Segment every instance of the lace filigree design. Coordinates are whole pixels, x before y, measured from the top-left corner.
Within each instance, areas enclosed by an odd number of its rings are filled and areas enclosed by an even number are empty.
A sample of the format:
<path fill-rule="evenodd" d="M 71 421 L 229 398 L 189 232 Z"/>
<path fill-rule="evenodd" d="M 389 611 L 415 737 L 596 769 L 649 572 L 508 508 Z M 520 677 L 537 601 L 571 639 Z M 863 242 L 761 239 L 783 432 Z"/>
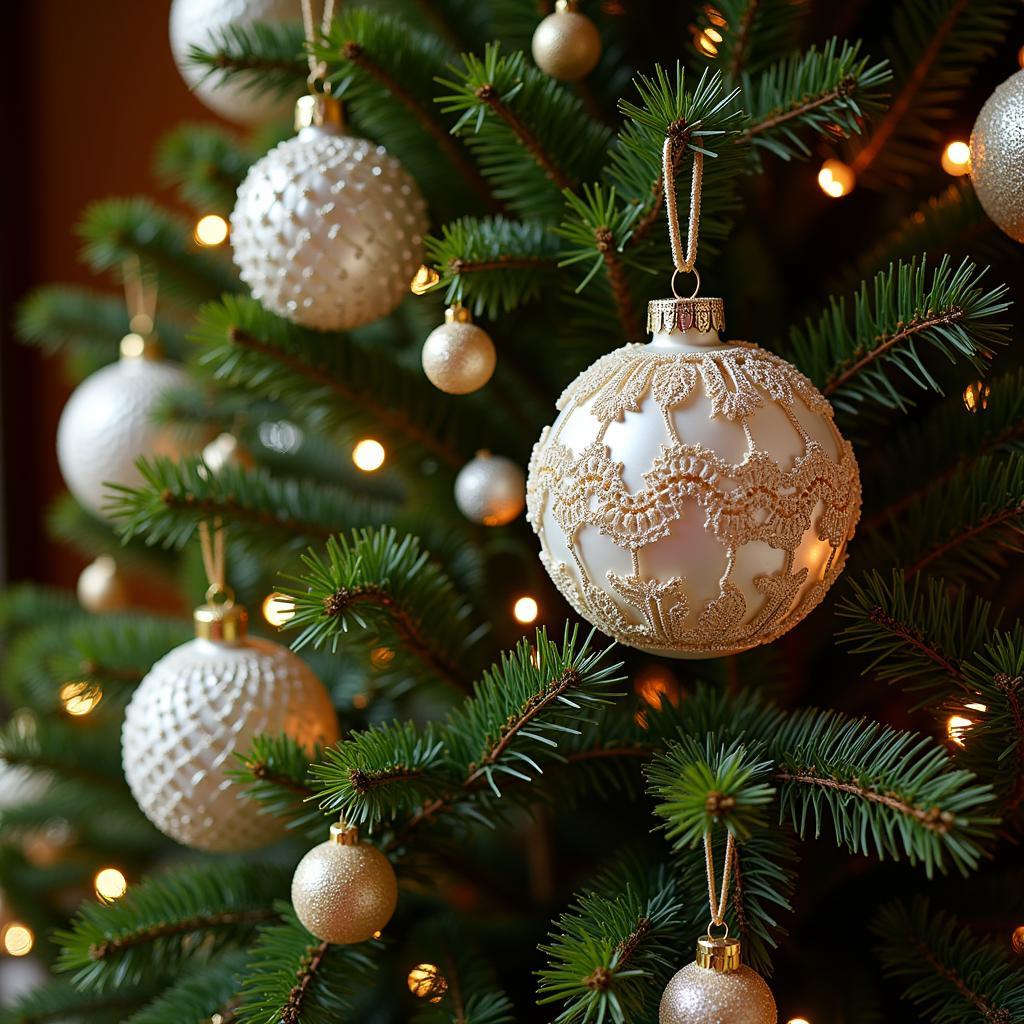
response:
<path fill-rule="evenodd" d="M 697 655 L 740 650 L 779 637 L 817 605 L 841 571 L 860 510 L 859 474 L 852 449 L 835 428 L 830 405 L 808 379 L 782 359 L 745 342 L 705 349 L 629 345 L 598 360 L 565 391 L 559 402 L 563 417 L 543 433 L 531 457 L 527 495 L 529 521 L 542 540 L 542 560 L 556 585 L 579 613 L 618 640 L 650 651 Z M 697 511 L 704 529 L 721 544 L 725 568 L 716 594 L 696 600 L 681 564 L 668 579 L 641 574 L 639 552 L 671 534 L 675 523 Z M 657 405 L 667 433 L 639 489 L 631 490 L 604 440 L 606 427 L 629 411 L 649 415 L 648 401 Z M 699 443 L 677 437 L 670 410 L 699 396 L 707 402 L 710 417 L 742 424 L 749 444 L 741 460 L 734 464 Z M 804 449 L 786 468 L 753 443 L 749 422 L 770 403 L 780 407 Z M 610 570 L 595 578 L 579 551 L 582 529 L 593 528 L 631 556 L 633 568 L 627 575 Z M 736 560 L 745 547 L 756 542 L 778 551 L 781 569 L 736 579 Z M 584 410 L 596 419 L 594 439 L 575 452 L 559 440 L 567 418 Z M 825 421 L 839 454 L 836 460 L 803 426 L 797 403 Z M 562 532 L 573 559 L 570 565 L 552 557 L 545 541 L 545 524 Z"/>

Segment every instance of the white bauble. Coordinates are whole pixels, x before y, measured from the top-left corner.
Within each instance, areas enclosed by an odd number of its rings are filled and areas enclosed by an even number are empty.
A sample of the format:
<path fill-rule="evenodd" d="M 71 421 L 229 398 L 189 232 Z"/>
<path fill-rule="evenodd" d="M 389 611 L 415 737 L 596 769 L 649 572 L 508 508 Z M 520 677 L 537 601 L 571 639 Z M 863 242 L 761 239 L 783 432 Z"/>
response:
<path fill-rule="evenodd" d="M 85 610 L 98 614 L 125 610 L 129 605 L 129 588 L 119 569 L 115 559 L 108 555 L 101 555 L 84 568 L 78 579 L 76 590 L 79 602 Z"/>
<path fill-rule="evenodd" d="M 189 377 L 178 365 L 147 357 L 122 357 L 118 361 L 100 369 L 80 384 L 71 396 L 60 417 L 57 435 L 57 455 L 63 477 L 70 491 L 83 506 L 100 516 L 108 496 L 104 485 L 109 482 L 126 486 L 138 486 L 143 478 L 134 464 L 139 457 L 163 455 L 179 459 L 188 449 L 173 427 L 154 422 L 153 415 L 160 402 L 171 390 L 189 385 Z"/>
<path fill-rule="evenodd" d="M 189 63 L 188 56 L 193 45 L 211 50 L 227 28 L 248 26 L 254 23 L 278 23 L 301 20 L 299 0 L 173 0 L 170 13 L 170 41 L 173 57 L 183 78 L 197 98 L 212 111 L 233 122 L 244 124 L 260 124 L 290 116 L 295 96 L 279 96 L 272 90 L 264 92 L 237 78 L 229 81 L 217 73 L 209 74 L 206 67 Z"/>
<path fill-rule="evenodd" d="M 259 804 L 244 798 L 226 773 L 239 766 L 234 755 L 245 753 L 256 735 L 276 736 L 284 733 L 310 751 L 316 744 L 330 744 L 338 740 L 338 724 L 328 692 L 303 660 L 275 642 L 243 636 L 234 642 L 198 637 L 174 649 L 156 663 L 137 688 L 127 708 L 122 734 L 122 756 L 126 779 L 139 806 L 154 825 L 171 838 L 192 848 L 221 852 L 248 850 L 273 842 L 283 834 L 282 820 L 260 813 Z"/>
<path fill-rule="evenodd" d="M 409 292 L 409 284 L 420 265 L 427 222 L 425 205 L 417 185 L 396 159 L 368 141 L 343 134 L 336 125 L 305 126 L 298 135 L 279 144 L 251 167 L 240 188 L 231 218 L 231 243 L 241 278 L 264 308 L 305 326 L 323 330 L 348 330 L 374 321 L 392 312 Z"/>
<path fill-rule="evenodd" d="M 489 526 L 504 526 L 518 517 L 525 506 L 525 475 L 519 465 L 506 457 L 493 455 L 486 451 L 481 451 L 461 469 L 456 478 L 454 490 L 456 505 L 465 517 L 473 522 Z"/>
<path fill-rule="evenodd" d="M 970 140 L 970 175 L 980 202 L 986 213 L 1004 232 L 1019 242 L 1024 242 L 1024 124 L 1024 68 L 999 85 L 981 110 L 975 123 Z"/>
<path fill-rule="evenodd" d="M 747 342 L 721 343 L 718 332 L 724 325 L 720 299 L 652 302 L 648 319 L 654 338 L 648 345 L 628 345 L 601 358 L 567 387 L 557 404 L 561 415 L 542 434 L 531 459 L 527 490 L 528 516 L 541 541 L 543 562 L 559 590 L 583 617 L 617 640 L 649 652 L 676 657 L 710 657 L 733 653 L 773 640 L 792 627 L 816 605 L 840 573 L 860 510 L 860 484 L 855 456 L 834 425 L 831 406 L 810 381 L 784 360 Z"/>

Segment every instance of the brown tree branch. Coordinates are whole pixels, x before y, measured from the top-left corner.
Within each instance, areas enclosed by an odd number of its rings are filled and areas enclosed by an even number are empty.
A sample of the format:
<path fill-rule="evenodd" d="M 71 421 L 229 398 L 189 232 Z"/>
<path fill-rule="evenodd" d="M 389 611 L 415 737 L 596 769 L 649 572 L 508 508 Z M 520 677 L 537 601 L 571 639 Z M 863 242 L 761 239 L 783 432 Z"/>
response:
<path fill-rule="evenodd" d="M 297 973 L 297 983 L 290 991 L 288 1001 L 282 1009 L 280 1018 L 281 1024 L 300 1024 L 302 1017 L 302 1008 L 309 990 L 330 948 L 329 942 L 322 942 L 318 945 L 310 948 L 308 952 L 308 957 L 303 963 Z"/>
<path fill-rule="evenodd" d="M 856 87 L 856 78 L 847 77 L 832 89 L 813 98 L 766 116 L 765 119 L 752 125 L 745 131 L 739 134 L 736 139 L 737 143 L 749 142 L 753 138 L 762 133 L 803 115 L 837 99 L 850 95 Z"/>
<path fill-rule="evenodd" d="M 271 908 L 246 911 L 230 911 L 192 917 L 137 930 L 128 934 L 93 945 L 89 951 L 90 958 L 95 961 L 102 960 L 111 955 L 136 946 L 152 942 L 162 938 L 248 923 L 255 923 L 275 918 L 278 914 Z"/>
<path fill-rule="evenodd" d="M 904 577 L 908 578 L 919 572 L 931 563 L 972 538 L 988 530 L 1013 521 L 1024 515 L 1024 500 L 991 514 L 966 527 L 927 551 L 904 569 Z"/>
<path fill-rule="evenodd" d="M 963 678 L 960 667 L 935 646 L 929 643 L 922 632 L 890 616 L 880 606 L 874 606 L 868 616 L 870 621 L 881 626 L 893 635 L 901 639 L 936 665 L 957 682 L 962 682 Z"/>
<path fill-rule="evenodd" d="M 626 273 L 616 250 L 613 233 L 608 227 L 600 227 L 595 232 L 595 238 L 598 250 L 602 255 L 625 341 L 640 340 L 641 330 Z"/>

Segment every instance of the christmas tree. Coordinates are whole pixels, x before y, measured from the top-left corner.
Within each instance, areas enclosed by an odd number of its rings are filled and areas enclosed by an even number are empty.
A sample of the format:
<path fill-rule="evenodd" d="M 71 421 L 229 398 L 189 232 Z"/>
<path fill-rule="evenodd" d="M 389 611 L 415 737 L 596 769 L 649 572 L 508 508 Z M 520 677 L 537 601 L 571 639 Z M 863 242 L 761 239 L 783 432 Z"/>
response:
<path fill-rule="evenodd" d="M 97 289 L 42 288 L 19 309 L 21 338 L 61 356 L 80 384 L 62 418 L 58 455 L 70 493 L 48 512 L 52 534 L 93 558 L 76 595 L 23 583 L 3 595 L 0 763 L 0 988 L 15 962 L 45 964 L 48 977 L 0 1006 L 0 1022 L 417 1024 L 933 1021 L 996 1024 L 1024 1021 L 1024 877 L 1018 852 L 1024 802 L 1024 630 L 1018 620 L 1024 504 L 1024 372 L 1014 352 L 1010 285 L 1020 280 L 1023 71 L 1015 73 L 1023 19 L 1011 0 L 924 0 L 846 5 L 787 0 L 717 0 L 714 4 L 405 0 L 321 8 L 295 2 L 174 0 L 171 38 L 183 73 L 209 106 L 241 126 L 185 125 L 166 139 L 154 166 L 196 215 L 191 222 L 140 197 L 98 200 L 78 226 Z M 147 581 L 156 607 L 199 606 L 194 620 L 127 605 L 124 577 Z M 284 113 L 300 95 L 296 132 Z"/>

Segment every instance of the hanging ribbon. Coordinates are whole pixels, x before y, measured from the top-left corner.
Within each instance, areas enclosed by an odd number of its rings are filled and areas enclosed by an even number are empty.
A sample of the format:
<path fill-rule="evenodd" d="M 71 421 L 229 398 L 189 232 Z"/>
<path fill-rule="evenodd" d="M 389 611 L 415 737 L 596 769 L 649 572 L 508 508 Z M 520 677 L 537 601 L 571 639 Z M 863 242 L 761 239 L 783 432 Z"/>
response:
<path fill-rule="evenodd" d="M 681 229 L 678 214 L 675 180 L 675 163 L 673 157 L 674 142 L 671 136 L 667 136 L 663 145 L 662 162 L 662 178 L 674 270 L 672 278 L 672 290 L 676 298 L 681 298 L 676 291 L 675 284 L 676 276 L 681 273 L 693 273 L 697 279 L 691 298 L 695 297 L 700 287 L 700 275 L 696 268 L 703 171 L 703 153 L 694 152 L 686 248 L 684 254 Z"/>
<path fill-rule="evenodd" d="M 310 87 L 311 91 L 315 91 L 315 85 L 323 80 L 328 66 L 325 61 L 318 61 L 311 49 L 318 39 L 327 36 L 334 14 L 335 0 L 325 0 L 323 15 L 318 34 L 312 8 L 312 0 L 301 0 L 303 22 L 307 46 L 309 53 L 308 57 L 309 75 L 307 81 Z"/>
<path fill-rule="evenodd" d="M 129 317 L 129 329 L 145 338 L 153 332 L 158 289 L 155 279 L 147 280 L 142 271 L 139 257 L 133 254 L 122 261 L 122 274 L 126 306 Z"/>
<path fill-rule="evenodd" d="M 712 927 L 724 927 L 728 935 L 728 926 L 724 919 L 727 905 L 733 862 L 735 854 L 734 839 L 731 832 L 727 833 L 725 857 L 720 890 L 720 895 L 716 893 L 716 884 L 712 840 L 710 830 L 704 836 L 709 903 L 711 918 L 708 928 L 708 937 Z"/>
<path fill-rule="evenodd" d="M 204 520 L 199 523 L 198 529 L 203 563 L 208 583 L 206 598 L 208 604 L 223 604 L 228 606 L 233 604 L 233 593 L 226 583 L 225 568 L 225 533 L 220 516 L 213 519 L 212 530 L 210 522 Z"/>

